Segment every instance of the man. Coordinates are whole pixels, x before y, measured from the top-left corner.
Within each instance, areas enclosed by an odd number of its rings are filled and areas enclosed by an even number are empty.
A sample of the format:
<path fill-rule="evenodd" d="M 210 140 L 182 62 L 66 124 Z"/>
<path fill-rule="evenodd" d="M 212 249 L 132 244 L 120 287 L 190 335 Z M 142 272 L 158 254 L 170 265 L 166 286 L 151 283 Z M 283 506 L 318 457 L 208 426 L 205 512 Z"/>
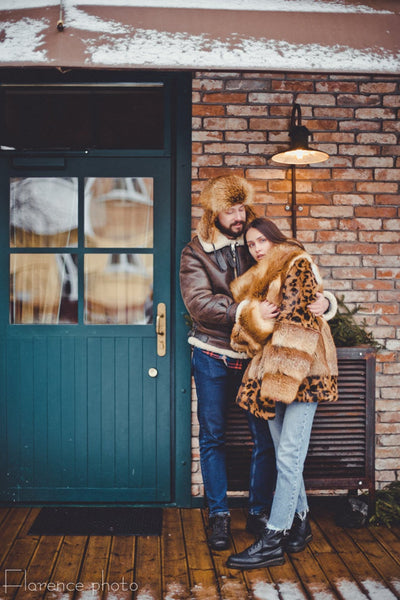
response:
<path fill-rule="evenodd" d="M 200 461 L 211 530 L 209 545 L 216 550 L 226 549 L 229 545 L 230 514 L 227 499 L 227 481 L 225 447 L 226 418 L 229 405 L 235 398 L 248 362 L 246 355 L 233 351 L 230 345 L 230 337 L 235 320 L 237 306 L 231 297 L 230 282 L 252 265 L 252 260 L 245 246 L 242 234 L 246 223 L 255 218 L 252 187 L 244 178 L 234 175 L 216 177 L 207 183 L 200 197 L 203 212 L 195 238 L 182 250 L 180 273 L 181 293 L 193 324 L 188 341 L 193 347 L 192 364 L 198 399 Z M 246 525 L 247 530 L 257 536 L 265 528 L 272 499 L 276 476 L 275 459 L 272 441 L 267 424 L 249 413 L 248 422 L 254 443 L 251 461 L 249 491 L 249 512 Z M 309 307 L 317 314 L 322 314 L 330 303 L 323 296 Z M 277 308 L 273 306 L 264 306 L 263 318 L 277 316 Z"/>

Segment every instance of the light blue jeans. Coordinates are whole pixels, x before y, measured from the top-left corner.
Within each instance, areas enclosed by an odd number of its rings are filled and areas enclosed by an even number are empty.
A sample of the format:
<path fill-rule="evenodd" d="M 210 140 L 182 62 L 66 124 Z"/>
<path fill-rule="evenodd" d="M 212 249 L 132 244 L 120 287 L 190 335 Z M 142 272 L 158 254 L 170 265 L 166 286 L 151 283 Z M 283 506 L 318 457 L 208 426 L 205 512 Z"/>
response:
<path fill-rule="evenodd" d="M 303 518 L 309 510 L 303 477 L 303 470 L 309 444 L 314 416 L 317 408 L 317 402 L 306 403 L 295 401 L 288 405 L 281 402 L 276 402 L 276 413 L 275 418 L 268 421 L 271 434 L 275 448 L 277 471 L 277 482 L 270 515 L 267 528 L 286 532 L 291 526 L 296 512 Z"/>

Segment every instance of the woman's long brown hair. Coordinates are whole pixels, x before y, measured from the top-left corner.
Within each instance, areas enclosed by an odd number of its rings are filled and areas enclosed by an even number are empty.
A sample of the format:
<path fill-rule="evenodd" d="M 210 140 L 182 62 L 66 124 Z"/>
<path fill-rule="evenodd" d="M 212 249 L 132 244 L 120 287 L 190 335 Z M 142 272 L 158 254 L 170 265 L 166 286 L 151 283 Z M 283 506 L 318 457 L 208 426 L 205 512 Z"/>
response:
<path fill-rule="evenodd" d="M 271 242 L 275 244 L 280 244 L 285 243 L 296 246 L 305 249 L 303 245 L 298 241 L 296 239 L 287 237 L 277 226 L 273 221 L 264 217 L 258 217 L 247 224 L 244 230 L 244 238 L 246 241 L 246 235 L 249 229 L 253 228 L 258 230 L 263 236 Z"/>

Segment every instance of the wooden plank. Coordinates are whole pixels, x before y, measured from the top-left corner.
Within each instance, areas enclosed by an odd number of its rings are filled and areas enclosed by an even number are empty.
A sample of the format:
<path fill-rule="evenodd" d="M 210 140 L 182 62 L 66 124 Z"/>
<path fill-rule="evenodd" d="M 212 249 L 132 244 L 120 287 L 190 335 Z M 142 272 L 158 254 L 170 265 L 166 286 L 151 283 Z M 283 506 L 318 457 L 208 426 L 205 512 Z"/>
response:
<path fill-rule="evenodd" d="M 2 523 L 0 538 L 0 564 L 2 564 L 25 521 L 29 513 L 29 508 L 14 508 L 13 510 L 9 511 Z"/>
<path fill-rule="evenodd" d="M 40 540 L 40 536 L 28 536 L 27 534 L 32 524 L 40 511 L 40 509 L 19 509 L 13 508 L 8 511 L 9 520 L 6 530 L 4 518 L 4 530 L 2 526 L 2 534 L 0 538 L 0 548 L 9 548 L 9 552 L 1 564 L 0 577 L 0 587 L 5 593 L 7 600 L 14 598 L 20 590 L 25 588 L 27 580 L 26 575 L 29 565 L 35 552 Z"/>
<path fill-rule="evenodd" d="M 353 576 L 353 577 L 367 596 L 372 589 L 379 590 L 380 598 L 395 598 L 390 590 L 390 588 L 370 562 L 371 557 L 363 553 L 348 534 L 348 530 L 336 526 L 332 519 L 324 512 L 318 516 L 318 522 L 320 526 L 329 540 L 330 544 L 336 551 Z"/>
<path fill-rule="evenodd" d="M 190 582 L 192 595 L 194 600 L 216 600 L 220 598 L 217 580 L 215 575 L 214 566 L 210 550 L 207 541 L 202 511 L 199 509 L 181 509 L 182 518 L 187 557 Z"/>
<path fill-rule="evenodd" d="M 382 545 L 378 541 L 372 534 L 368 528 L 363 528 L 359 529 L 348 529 L 348 534 L 369 559 L 391 589 L 396 593 L 400 595 L 400 565 Z"/>
<path fill-rule="evenodd" d="M 386 527 L 374 526 L 370 526 L 369 529 L 370 533 L 383 545 L 385 549 L 392 557 L 396 561 L 400 564 L 400 538 L 396 535 L 395 530 Z"/>
<path fill-rule="evenodd" d="M 312 511 L 313 519 L 312 523 L 313 539 L 309 546 L 309 548 L 320 570 L 324 577 L 324 585 L 328 582 L 330 593 L 334 593 L 336 597 L 344 600 L 355 599 L 360 600 L 367 597 L 361 589 L 346 565 L 332 545 L 329 537 L 324 527 L 330 528 L 328 524 L 332 523 L 333 531 L 333 536 L 340 536 L 341 528 L 337 527 L 333 524 L 332 517 L 330 510 L 323 502 L 312 502 Z M 299 577 L 306 576 L 305 584 L 307 588 L 307 576 L 303 573 L 298 561 L 297 555 L 292 555 L 292 560 L 299 569 Z M 318 519 L 320 514 L 325 511 L 328 516 L 326 520 L 321 524 Z M 300 558 L 304 553 L 299 553 Z"/>
<path fill-rule="evenodd" d="M 286 557 L 286 563 L 282 566 L 246 571 L 226 569 L 226 560 L 231 552 L 241 551 L 253 542 L 254 538 L 245 532 L 246 510 L 233 508 L 231 525 L 233 546 L 222 553 L 209 550 L 205 526 L 205 513 L 199 509 L 165 509 L 162 538 L 123 536 L 119 537 L 29 536 L 28 531 L 40 509 L 14 508 L 0 511 L 3 515 L 0 549 L 2 560 L 0 564 L 0 590 L 7 583 L 9 587 L 5 596 L 5 600 L 54 600 L 55 594 L 66 600 L 120 600 L 162 600 L 241 600 L 245 598 L 256 600 L 322 600 L 394 600 L 400 596 L 400 579 L 399 528 L 374 527 L 358 529 L 344 529 L 335 525 L 331 511 L 324 503 L 318 503 L 312 512 L 313 539 L 305 551 Z M 68 582 L 82 587 L 63 588 L 60 584 Z M 128 585 L 138 584 L 138 590 L 127 589 Z M 41 590 L 31 584 L 43 584 Z M 45 584 L 55 584 L 50 590 Z"/>
<path fill-rule="evenodd" d="M 104 586 L 104 595 L 103 600 L 127 600 L 132 598 L 132 593 L 137 590 L 137 585 L 134 579 L 134 560 L 136 541 L 135 536 L 119 536 L 112 538 L 111 548 L 106 583 Z"/>
<path fill-rule="evenodd" d="M 161 544 L 159 536 L 139 536 L 136 542 L 135 573 L 135 582 L 138 587 L 137 600 L 157 600 L 162 597 L 161 568 Z"/>
<path fill-rule="evenodd" d="M 329 582 L 311 550 L 308 546 L 303 552 L 290 555 L 290 559 L 297 573 L 299 580 L 307 592 L 307 597 L 316 600 L 321 597 L 325 600 L 334 600 L 337 596 L 335 591 Z M 284 598 L 285 596 L 281 590 L 287 585 L 282 582 L 279 588 Z M 287 592 L 289 595 L 289 588 Z"/>
<path fill-rule="evenodd" d="M 168 508 L 163 510 L 163 528 L 161 540 L 162 563 L 163 567 L 162 578 L 162 584 L 164 596 L 176 600 L 185 600 L 190 598 L 190 588 L 187 570 L 186 554 L 183 533 L 183 528 L 181 520 L 181 511 L 177 509 Z"/>
<path fill-rule="evenodd" d="M 342 600 L 367 600 L 368 596 L 364 594 L 339 556 L 332 550 L 330 552 L 319 554 L 316 558 L 321 568 L 330 584 L 335 590 L 338 598 Z"/>
<path fill-rule="evenodd" d="M 225 600 L 241 600 L 248 597 L 248 588 L 245 580 L 243 571 L 230 569 L 225 565 L 228 558 L 235 550 L 231 547 L 226 550 L 218 552 L 212 552 L 214 566 L 222 598 Z M 238 525 L 243 527 L 242 531 L 244 532 L 245 520 L 242 509 L 233 509 L 231 512 L 231 525 L 232 539 L 235 534 L 237 540 L 240 536 L 240 529 L 238 532 Z M 252 538 L 249 543 L 252 543 Z"/>
<path fill-rule="evenodd" d="M 25 585 L 25 575 L 32 557 L 39 542 L 38 537 L 26 537 L 22 538 L 16 538 L 4 562 L 2 563 L 0 571 L 0 589 L 4 592 L 6 600 L 13 600 L 20 589 L 24 589 Z"/>
<path fill-rule="evenodd" d="M 41 509 L 39 508 L 32 508 L 29 512 L 29 513 L 18 534 L 18 537 L 22 537 L 27 536 L 29 531 L 39 514 Z M 39 536 L 35 536 L 38 538 L 39 540 Z"/>
<path fill-rule="evenodd" d="M 282 600 L 301 600 L 306 599 L 302 583 L 298 576 L 288 555 L 286 555 L 286 561 L 284 565 L 269 567 L 268 570 L 273 583 Z M 257 591 L 260 591 L 260 586 L 258 586 Z"/>
<path fill-rule="evenodd" d="M 3 521 L 7 516 L 10 510 L 9 508 L 5 507 L 0 507 L 0 528 Z"/>
<path fill-rule="evenodd" d="M 277 597 L 277 592 L 272 578 L 268 569 L 257 569 L 244 571 L 229 569 L 228 572 L 230 577 L 238 577 L 238 573 L 242 575 L 246 586 L 249 591 L 255 599 L 264 597 L 268 598 L 273 598 Z M 233 547 L 229 553 L 237 553 L 242 551 L 254 542 L 256 538 L 245 531 L 247 512 L 238 508 L 231 511 L 231 529 L 233 541 Z"/>
<path fill-rule="evenodd" d="M 63 600 L 72 599 L 76 590 L 79 590 L 79 575 L 83 558 L 86 548 L 88 538 L 84 536 L 64 536 L 56 561 L 55 567 L 52 574 L 52 582 L 56 587 L 56 593 L 62 595 Z M 54 591 L 49 590 L 44 597 L 50 600 L 54 600 Z"/>
<path fill-rule="evenodd" d="M 105 580 L 105 575 L 107 571 L 108 559 L 110 551 L 111 537 L 107 536 L 93 536 L 89 538 L 80 574 L 79 575 L 79 581 L 81 585 L 75 597 L 78 600 L 83 600 L 87 599 L 89 591 L 91 600 L 101 600 L 103 593 L 103 583 Z"/>
<path fill-rule="evenodd" d="M 56 536 L 42 536 L 37 545 L 26 573 L 26 585 L 20 588 L 16 596 L 16 600 L 39 600 L 43 597 L 49 583 L 55 560 L 62 541 L 62 537 Z"/>

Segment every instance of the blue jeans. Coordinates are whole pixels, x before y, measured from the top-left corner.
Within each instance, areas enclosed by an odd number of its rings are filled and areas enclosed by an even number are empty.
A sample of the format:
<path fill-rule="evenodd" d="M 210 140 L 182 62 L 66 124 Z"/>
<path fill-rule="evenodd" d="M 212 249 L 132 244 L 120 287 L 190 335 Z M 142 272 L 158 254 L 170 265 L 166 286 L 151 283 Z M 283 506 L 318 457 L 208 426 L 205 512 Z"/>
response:
<path fill-rule="evenodd" d="M 244 360 L 242 370 L 228 367 L 230 362 L 209 356 L 199 349 L 194 347 L 192 363 L 198 401 L 200 460 L 205 493 L 210 516 L 218 514 L 229 514 L 227 498 L 227 481 L 225 435 L 228 409 L 236 397 L 246 365 Z M 251 461 L 251 469 L 249 500 L 249 511 L 255 513 L 270 507 L 275 483 L 275 460 L 272 441 L 267 424 L 249 414 L 249 424 L 254 443 Z"/>
<path fill-rule="evenodd" d="M 295 513 L 298 513 L 303 518 L 308 511 L 308 505 L 303 476 L 303 470 L 309 444 L 314 416 L 317 408 L 317 402 L 306 403 L 295 401 L 287 406 L 281 402 L 276 402 L 276 413 L 275 418 L 268 421 L 275 447 L 277 470 L 277 483 L 268 525 L 270 529 L 285 531 L 291 528 Z"/>

